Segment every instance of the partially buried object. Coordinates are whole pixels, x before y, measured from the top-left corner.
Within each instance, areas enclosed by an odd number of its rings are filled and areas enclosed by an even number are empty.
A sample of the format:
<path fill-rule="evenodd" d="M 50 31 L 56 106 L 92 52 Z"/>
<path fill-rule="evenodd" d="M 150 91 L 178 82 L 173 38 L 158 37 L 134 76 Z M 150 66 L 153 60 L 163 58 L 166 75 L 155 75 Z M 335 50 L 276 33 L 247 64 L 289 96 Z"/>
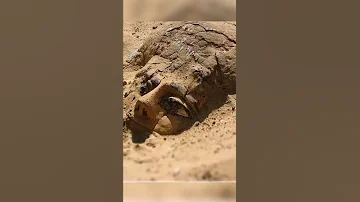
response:
<path fill-rule="evenodd" d="M 175 22 L 171 23 L 166 23 L 155 31 L 143 44 L 139 49 L 137 55 L 142 57 L 135 57 L 129 60 L 129 65 L 138 66 L 142 66 L 131 84 L 126 86 L 131 94 L 124 98 L 125 109 L 124 114 L 127 114 L 126 124 L 131 131 L 147 130 L 149 132 L 155 131 L 161 135 L 167 135 L 178 134 L 192 126 L 201 117 L 205 116 L 210 112 L 204 109 L 212 101 L 236 92 L 236 33 L 235 26 L 230 26 L 224 29 L 215 22 Z"/>

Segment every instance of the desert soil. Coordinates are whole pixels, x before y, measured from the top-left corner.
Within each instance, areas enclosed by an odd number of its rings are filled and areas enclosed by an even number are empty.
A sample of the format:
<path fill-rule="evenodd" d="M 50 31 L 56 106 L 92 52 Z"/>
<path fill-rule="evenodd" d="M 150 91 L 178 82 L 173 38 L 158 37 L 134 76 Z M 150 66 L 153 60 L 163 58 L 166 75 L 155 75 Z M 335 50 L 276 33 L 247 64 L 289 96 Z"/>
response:
<path fill-rule="evenodd" d="M 236 201 L 236 183 L 176 183 L 170 182 L 168 183 L 124 183 L 124 201 L 129 202 L 160 202 L 170 201 L 181 202 L 185 201 L 188 202 L 231 202 Z"/>
<path fill-rule="evenodd" d="M 215 180 L 232 181 L 236 180 L 236 95 L 230 95 L 225 105 L 215 110 L 209 115 L 207 119 L 179 135 L 169 136 L 161 136 L 155 133 L 150 136 L 144 143 L 140 144 L 132 143 L 131 134 L 123 133 L 123 147 L 124 181 L 145 180 L 167 181 L 178 180 L 182 181 L 193 180 Z M 124 22 L 123 45 L 123 49 L 124 63 L 131 53 L 137 50 L 143 42 L 153 31 L 170 22 Z M 135 70 L 131 69 L 124 69 L 123 79 L 129 81 L 134 77 Z M 217 22 L 223 24 L 236 26 L 236 22 Z"/>

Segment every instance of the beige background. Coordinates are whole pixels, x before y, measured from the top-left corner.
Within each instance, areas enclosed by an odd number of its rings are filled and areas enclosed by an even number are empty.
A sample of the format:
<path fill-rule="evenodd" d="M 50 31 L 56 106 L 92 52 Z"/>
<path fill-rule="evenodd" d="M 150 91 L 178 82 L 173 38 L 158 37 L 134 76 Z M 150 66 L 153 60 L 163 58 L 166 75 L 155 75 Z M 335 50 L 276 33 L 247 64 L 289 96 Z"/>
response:
<path fill-rule="evenodd" d="M 196 21 L 203 20 L 211 20 L 220 21 L 224 20 L 231 21 L 236 21 L 236 0 L 169 0 L 124 0 L 124 21 L 160 21 L 171 21 L 192 20 Z"/>
<path fill-rule="evenodd" d="M 162 202 L 178 201 L 177 202 L 183 201 L 197 202 L 232 202 L 236 201 L 236 183 L 174 183 L 168 182 L 170 183 L 128 183 L 124 184 L 124 201 L 127 202 L 135 201 L 140 202 L 144 202 L 146 201 L 153 202 L 157 201 Z"/>

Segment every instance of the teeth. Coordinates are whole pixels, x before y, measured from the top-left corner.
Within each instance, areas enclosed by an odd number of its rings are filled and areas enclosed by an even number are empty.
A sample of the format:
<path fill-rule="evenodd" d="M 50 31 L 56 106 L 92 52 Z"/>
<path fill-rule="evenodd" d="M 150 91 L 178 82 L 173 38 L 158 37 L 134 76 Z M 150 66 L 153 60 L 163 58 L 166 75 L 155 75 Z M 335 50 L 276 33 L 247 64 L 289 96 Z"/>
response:
<path fill-rule="evenodd" d="M 184 104 L 179 98 L 175 97 L 169 97 L 169 99 L 168 97 L 169 101 L 180 103 L 180 104 L 184 105 Z"/>

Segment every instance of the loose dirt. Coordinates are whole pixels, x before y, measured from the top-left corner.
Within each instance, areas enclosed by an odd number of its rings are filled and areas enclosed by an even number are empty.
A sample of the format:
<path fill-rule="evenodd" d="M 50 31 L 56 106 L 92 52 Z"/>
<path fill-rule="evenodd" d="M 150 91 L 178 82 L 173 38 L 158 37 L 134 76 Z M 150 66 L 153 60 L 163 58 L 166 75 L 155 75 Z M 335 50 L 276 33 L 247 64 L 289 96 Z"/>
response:
<path fill-rule="evenodd" d="M 204 121 L 196 123 L 192 128 L 183 132 L 179 135 L 163 136 L 153 133 L 144 143 L 138 144 L 132 142 L 131 133 L 124 132 L 123 137 L 123 147 L 124 181 L 143 180 L 182 180 L 236 180 L 236 95 L 229 95 L 227 101 L 220 108 L 213 110 Z M 137 50 L 152 33 L 163 26 L 167 25 L 172 22 L 161 22 L 124 22 L 124 41 L 123 48 L 124 64 L 133 52 Z M 137 72 L 137 69 L 124 68 L 124 79 L 127 83 L 132 80 Z M 216 22 L 218 27 L 236 26 L 236 22 Z"/>

